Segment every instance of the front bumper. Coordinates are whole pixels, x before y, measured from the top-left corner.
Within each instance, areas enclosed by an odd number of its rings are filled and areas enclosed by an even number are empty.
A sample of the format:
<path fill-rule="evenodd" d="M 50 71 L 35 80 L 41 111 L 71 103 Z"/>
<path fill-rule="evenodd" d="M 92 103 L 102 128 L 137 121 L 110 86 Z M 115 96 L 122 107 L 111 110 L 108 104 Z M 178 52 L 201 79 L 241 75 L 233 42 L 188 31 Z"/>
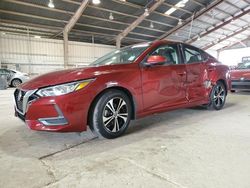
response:
<path fill-rule="evenodd" d="M 14 94 L 15 106 L 15 115 L 25 122 L 32 130 L 48 131 L 65 132 L 81 132 L 87 130 L 87 120 L 88 110 L 90 105 L 91 99 L 89 94 L 85 91 L 81 90 L 64 95 L 60 96 L 52 97 L 43 97 L 41 98 L 35 95 L 36 90 L 28 91 L 21 91 L 22 94 L 19 94 L 20 90 L 17 89 Z"/>
<path fill-rule="evenodd" d="M 234 90 L 250 90 L 250 80 L 232 80 L 231 83 L 231 89 Z"/>

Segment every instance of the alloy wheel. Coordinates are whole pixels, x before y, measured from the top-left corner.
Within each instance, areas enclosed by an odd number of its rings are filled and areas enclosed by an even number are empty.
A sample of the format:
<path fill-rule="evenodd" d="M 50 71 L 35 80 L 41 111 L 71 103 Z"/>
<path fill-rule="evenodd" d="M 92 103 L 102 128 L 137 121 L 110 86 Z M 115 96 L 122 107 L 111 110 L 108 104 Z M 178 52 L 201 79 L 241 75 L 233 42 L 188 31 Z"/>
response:
<path fill-rule="evenodd" d="M 216 106 L 217 107 L 219 107 L 224 104 L 226 96 L 226 94 L 225 90 L 221 85 L 217 85 L 215 89 L 213 99 Z"/>
<path fill-rule="evenodd" d="M 106 104 L 103 111 L 103 115 L 102 118 L 104 127 L 107 131 L 115 133 L 118 132 L 123 129 L 126 125 L 126 124 L 128 117 L 128 108 L 127 103 L 123 99 L 119 97 L 115 97 L 115 98 L 110 99 Z"/>

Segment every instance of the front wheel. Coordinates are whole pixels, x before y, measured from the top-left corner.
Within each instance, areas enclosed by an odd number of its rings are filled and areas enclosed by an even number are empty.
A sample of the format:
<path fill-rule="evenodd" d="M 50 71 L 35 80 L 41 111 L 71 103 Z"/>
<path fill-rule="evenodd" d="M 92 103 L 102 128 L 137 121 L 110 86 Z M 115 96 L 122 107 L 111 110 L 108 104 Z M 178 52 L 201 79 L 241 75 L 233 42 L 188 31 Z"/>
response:
<path fill-rule="evenodd" d="M 225 103 L 226 99 L 226 89 L 223 83 L 219 81 L 213 86 L 210 96 L 210 102 L 208 106 L 210 108 L 214 108 L 212 109 L 218 110 L 222 109 Z"/>
<path fill-rule="evenodd" d="M 119 90 L 114 89 L 110 89 L 99 97 L 92 111 L 92 114 L 90 114 L 90 125 L 92 129 L 100 137 L 108 138 L 109 139 L 116 138 L 120 136 L 125 132 L 129 125 L 131 119 L 132 109 L 131 102 L 128 96 L 123 92 Z"/>

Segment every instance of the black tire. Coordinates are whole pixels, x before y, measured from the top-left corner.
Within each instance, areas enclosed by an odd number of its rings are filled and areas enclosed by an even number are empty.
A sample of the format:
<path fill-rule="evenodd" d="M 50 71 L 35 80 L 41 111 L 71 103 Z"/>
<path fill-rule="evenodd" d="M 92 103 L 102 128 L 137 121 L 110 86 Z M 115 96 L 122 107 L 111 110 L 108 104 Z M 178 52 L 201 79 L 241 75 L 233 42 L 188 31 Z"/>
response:
<path fill-rule="evenodd" d="M 124 134 L 128 127 L 131 119 L 132 111 L 132 107 L 131 102 L 128 96 L 123 92 L 119 90 L 115 89 L 110 89 L 104 93 L 98 98 L 90 115 L 90 127 L 98 136 L 100 138 L 104 137 L 105 138 L 111 139 L 116 138 Z"/>
<path fill-rule="evenodd" d="M 235 90 L 231 90 L 232 93 L 235 93 L 237 91 Z"/>
<path fill-rule="evenodd" d="M 224 106 L 226 99 L 227 94 L 225 86 L 222 82 L 218 81 L 213 87 L 210 95 L 210 102 L 207 106 L 209 110 L 210 109 L 221 110 Z"/>
<path fill-rule="evenodd" d="M 18 87 L 21 83 L 22 85 L 22 81 L 19 79 L 16 78 L 12 80 L 11 83 L 12 88 L 13 87 Z"/>

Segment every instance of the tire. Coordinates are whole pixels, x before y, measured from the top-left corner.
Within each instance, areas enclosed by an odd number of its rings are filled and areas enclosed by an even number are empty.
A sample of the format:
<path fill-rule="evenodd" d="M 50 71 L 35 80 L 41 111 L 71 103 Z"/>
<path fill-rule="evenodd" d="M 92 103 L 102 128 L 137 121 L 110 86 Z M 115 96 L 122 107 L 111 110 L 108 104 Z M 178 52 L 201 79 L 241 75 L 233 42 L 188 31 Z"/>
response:
<path fill-rule="evenodd" d="M 235 90 L 231 90 L 232 93 L 235 93 L 237 91 Z"/>
<path fill-rule="evenodd" d="M 219 81 L 218 81 L 216 85 L 213 86 L 210 96 L 210 103 L 208 105 L 208 109 L 210 109 L 221 110 L 224 106 L 226 99 L 227 94 L 226 93 L 226 89 L 223 83 Z"/>
<path fill-rule="evenodd" d="M 119 90 L 114 89 L 110 89 L 98 98 L 90 115 L 90 128 L 97 134 L 99 138 L 104 138 L 113 139 L 118 137 L 125 133 L 129 125 L 131 119 L 132 111 L 132 107 L 131 102 L 128 96 L 123 92 Z"/>
<path fill-rule="evenodd" d="M 11 86 L 14 87 L 18 87 L 21 83 L 22 85 L 22 81 L 19 79 L 13 79 L 11 82 Z"/>

